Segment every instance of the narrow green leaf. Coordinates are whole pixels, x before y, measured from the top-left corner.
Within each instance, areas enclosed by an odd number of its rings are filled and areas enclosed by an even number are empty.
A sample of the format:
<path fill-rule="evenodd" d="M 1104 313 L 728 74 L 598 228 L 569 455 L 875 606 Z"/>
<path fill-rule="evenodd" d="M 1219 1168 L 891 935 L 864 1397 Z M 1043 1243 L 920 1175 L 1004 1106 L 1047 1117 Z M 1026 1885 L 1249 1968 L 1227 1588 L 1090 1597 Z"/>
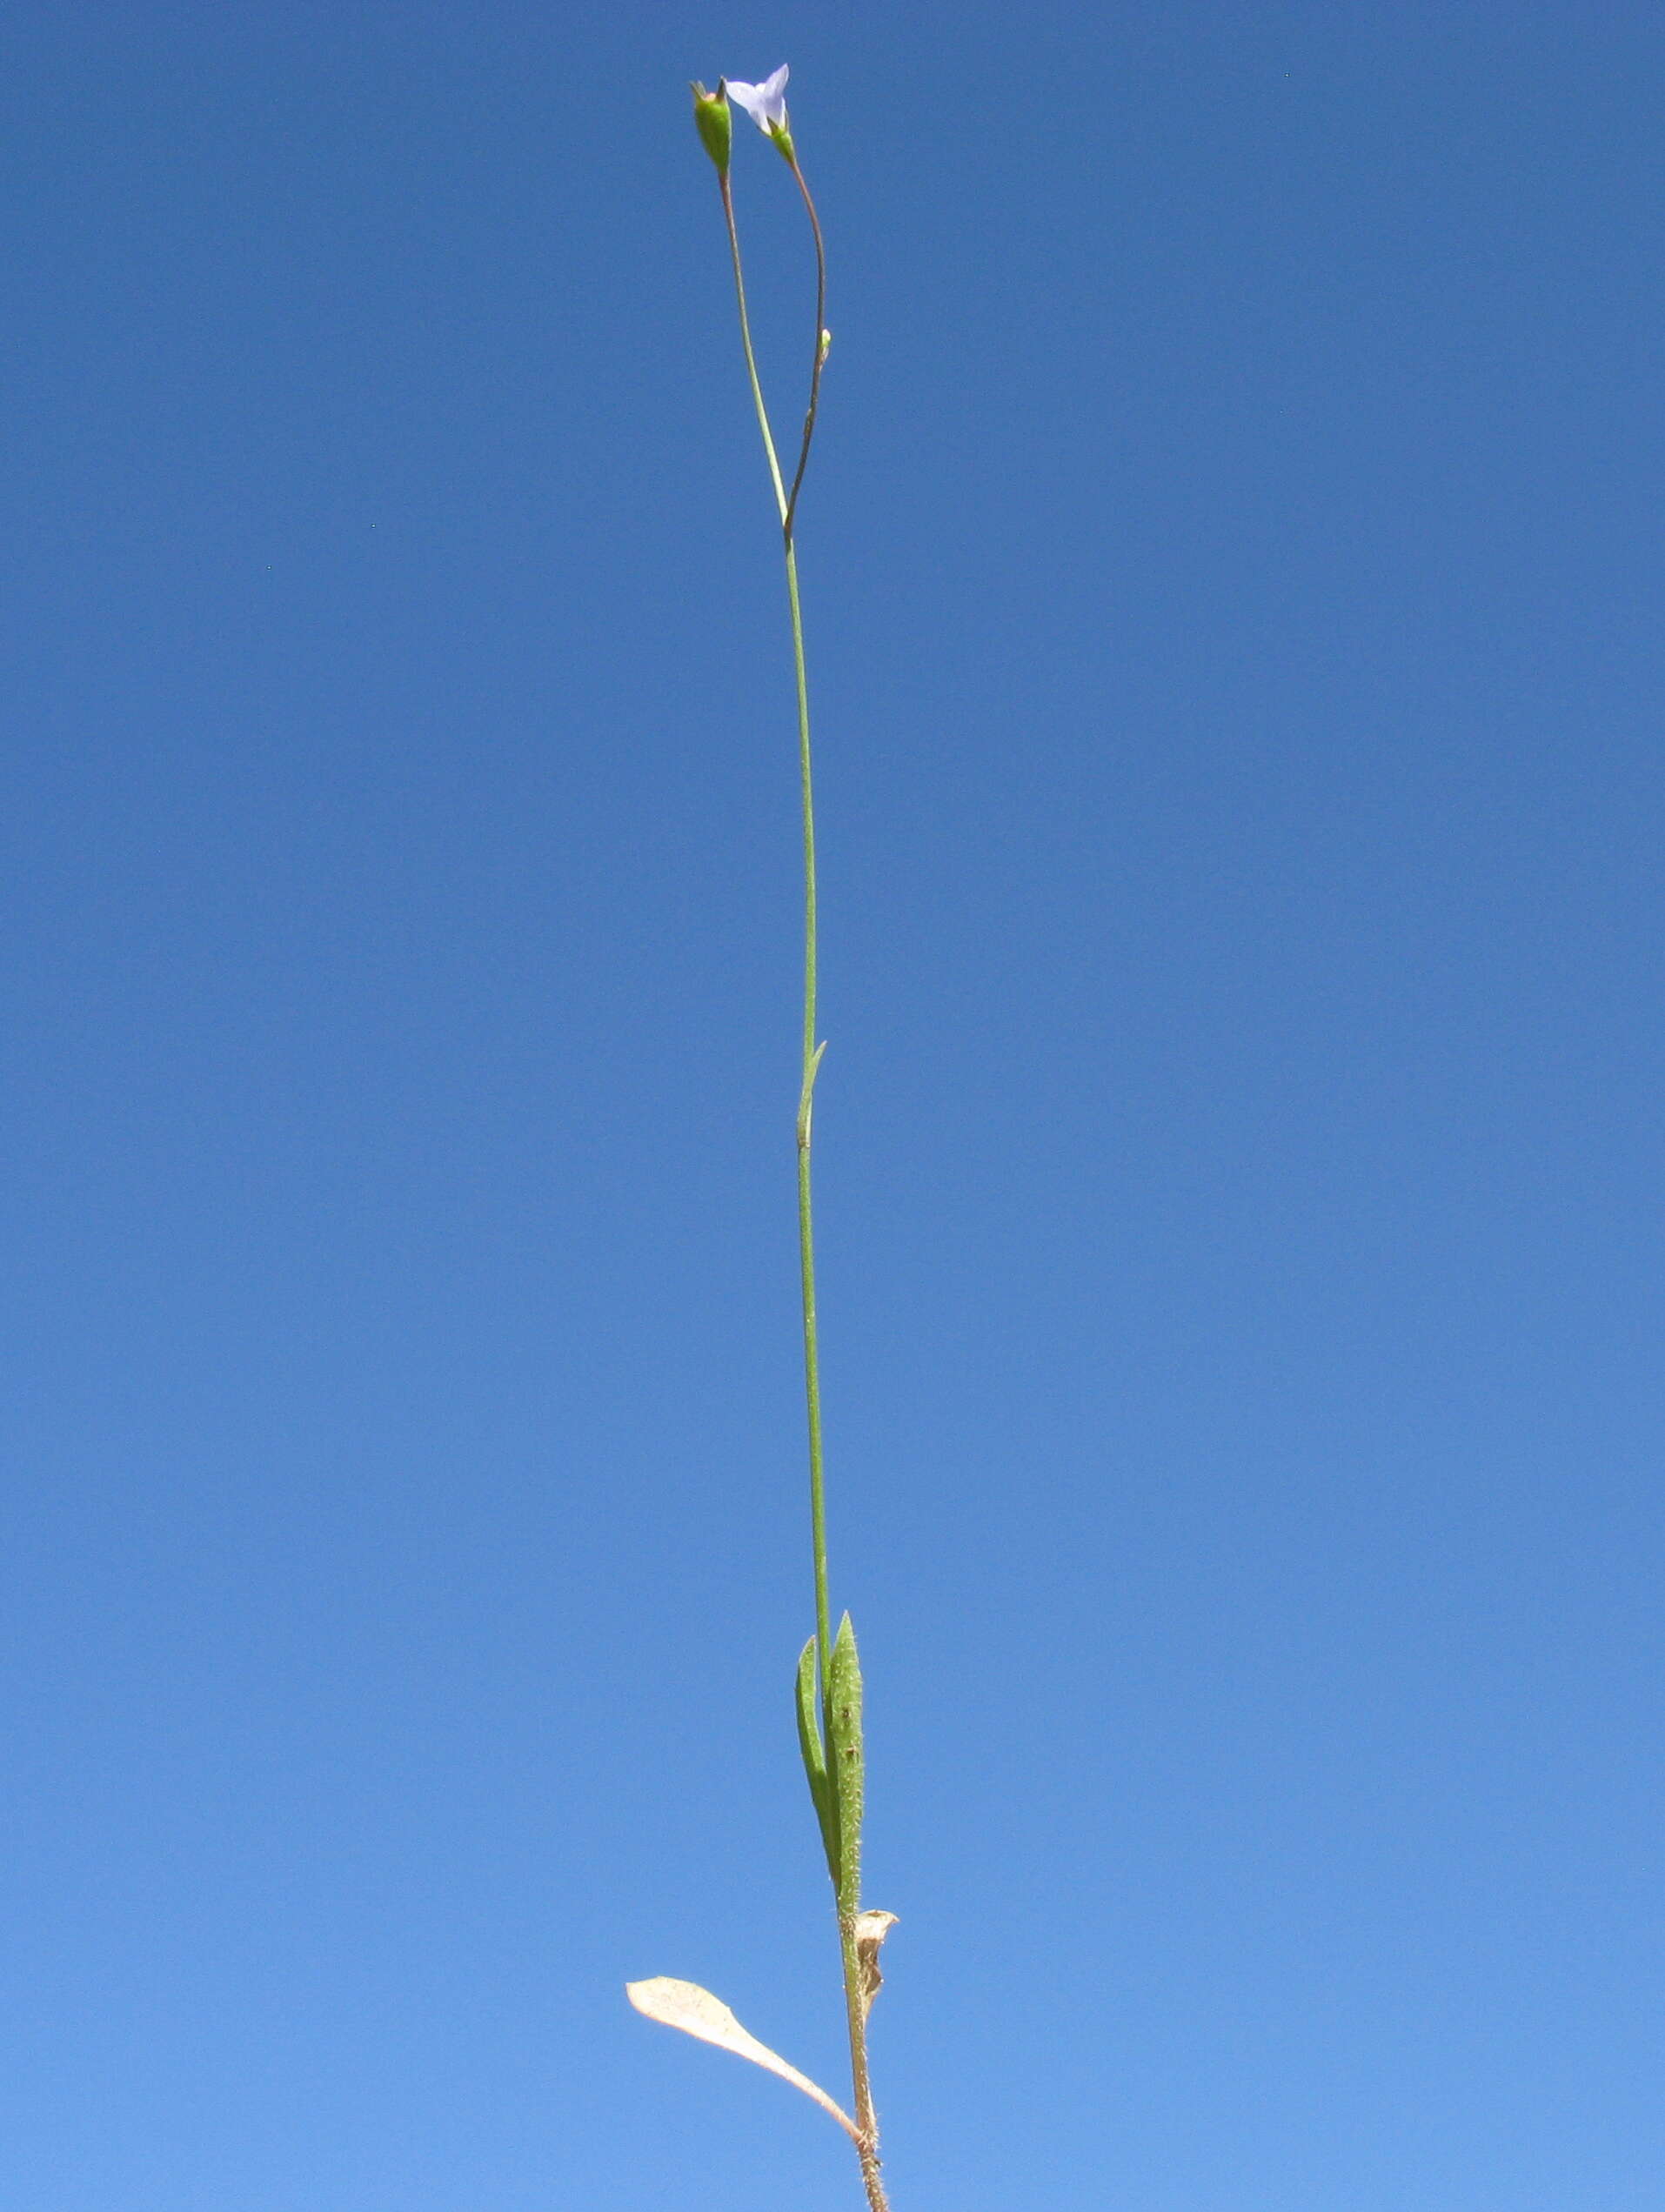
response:
<path fill-rule="evenodd" d="M 800 1656 L 796 1676 L 796 1711 L 800 1752 L 824 1845 L 830 1875 L 836 1889 L 839 1878 L 838 1806 L 829 1781 L 817 1707 L 817 1641 L 812 1636 Z"/>
<path fill-rule="evenodd" d="M 859 1907 L 859 1863 L 864 1794 L 864 1760 L 862 1720 L 862 1684 L 853 1626 L 847 1611 L 842 1617 L 831 1652 L 827 1730 L 838 1833 L 838 1867 L 835 1882 L 839 1914 L 853 1914 Z"/>

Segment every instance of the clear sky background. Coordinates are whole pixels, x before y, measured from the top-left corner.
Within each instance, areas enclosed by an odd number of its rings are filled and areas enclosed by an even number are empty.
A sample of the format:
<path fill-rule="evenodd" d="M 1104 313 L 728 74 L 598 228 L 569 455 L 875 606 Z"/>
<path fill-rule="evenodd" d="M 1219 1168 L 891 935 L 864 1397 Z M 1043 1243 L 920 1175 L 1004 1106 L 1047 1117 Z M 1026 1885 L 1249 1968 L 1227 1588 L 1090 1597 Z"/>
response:
<path fill-rule="evenodd" d="M 0 30 L 0 2196 L 16 2212 L 854 2212 L 854 2162 L 807 2103 L 734 2062 L 641 2022 L 622 1984 L 657 1972 L 717 1989 L 759 2035 L 842 2089 L 836 1953 L 792 1734 L 791 1667 L 809 1624 L 790 1129 L 797 1084 L 797 803 L 784 601 L 771 507 L 739 360 L 714 180 L 687 110 L 686 80 L 792 66 L 792 117 L 832 260 L 822 439 L 800 514 L 819 742 L 828 1051 L 817 1095 L 834 1596 L 861 1634 L 870 1696 L 867 1900 L 900 1915 L 873 2021 L 896 2212 L 1648 2212 L 1665 2202 L 1661 895 L 1665 23 L 1655 6 L 52 4 L 21 0 Z M 736 178 L 766 374 L 787 424 L 799 406 L 810 265 L 790 180 L 742 121 Z"/>

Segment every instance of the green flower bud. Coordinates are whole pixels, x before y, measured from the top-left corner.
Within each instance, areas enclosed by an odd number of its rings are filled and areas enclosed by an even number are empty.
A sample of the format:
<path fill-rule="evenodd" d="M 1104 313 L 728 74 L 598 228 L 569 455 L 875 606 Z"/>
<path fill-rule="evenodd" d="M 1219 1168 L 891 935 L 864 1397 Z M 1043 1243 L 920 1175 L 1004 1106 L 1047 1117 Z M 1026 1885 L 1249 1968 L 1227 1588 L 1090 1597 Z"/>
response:
<path fill-rule="evenodd" d="M 691 84 L 696 124 L 701 139 L 720 177 L 726 178 L 730 164 L 732 141 L 732 112 L 721 79 L 716 93 L 711 93 L 697 80 Z"/>

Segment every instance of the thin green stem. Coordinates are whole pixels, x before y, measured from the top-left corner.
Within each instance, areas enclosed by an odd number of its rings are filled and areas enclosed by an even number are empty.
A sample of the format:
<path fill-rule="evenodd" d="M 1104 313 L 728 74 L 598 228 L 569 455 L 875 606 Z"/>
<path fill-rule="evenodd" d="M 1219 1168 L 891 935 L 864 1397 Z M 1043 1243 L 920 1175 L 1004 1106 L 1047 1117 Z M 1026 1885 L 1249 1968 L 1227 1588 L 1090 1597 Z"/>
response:
<path fill-rule="evenodd" d="M 797 1177 L 817 1648 L 817 1674 L 824 1708 L 829 1688 L 831 1627 L 826 1558 L 824 1466 L 820 1403 L 810 1159 L 812 1091 L 819 1057 L 815 1037 L 818 977 L 816 868 L 809 711 L 800 601 L 789 506 L 757 368 L 750 330 L 741 257 L 729 178 L 719 178 L 734 274 L 743 353 L 783 531 L 797 699 L 805 872 L 805 943 L 803 1053 L 797 1124 Z M 813 422 L 812 404 L 796 482 L 800 483 Z"/>
<path fill-rule="evenodd" d="M 738 234 L 728 176 L 719 177 L 732 263 L 746 365 L 782 526 L 796 692 L 802 815 L 805 911 L 802 1069 L 796 1126 L 798 1205 L 817 1657 L 823 1733 L 829 1743 L 832 1639 L 827 1565 L 811 1166 L 813 1089 L 825 1046 L 816 1039 L 818 986 L 818 900 L 810 713 L 794 535 L 795 515 L 816 423 L 823 360 L 826 268 L 822 235 L 812 200 L 794 155 L 790 163 L 809 215 L 817 259 L 816 325 L 809 399 L 797 466 L 789 493 L 785 488 L 756 364 L 750 329 Z M 879 2168 L 878 2125 L 870 2088 L 866 2035 L 867 2000 L 856 1935 L 857 1899 L 839 1899 L 839 1928 L 855 2108 L 856 2144 L 870 2212 L 889 2212 Z"/>
<path fill-rule="evenodd" d="M 785 527 L 788 511 L 786 497 L 757 369 L 751 335 L 739 245 L 728 174 L 719 174 L 719 185 L 732 263 L 744 354 L 749 380 L 779 515 Z"/>
<path fill-rule="evenodd" d="M 809 707 L 795 546 L 789 533 L 786 539 L 785 559 L 796 683 L 802 814 L 805 895 L 803 1059 L 797 1127 L 797 1180 L 818 1671 L 825 1729 L 832 1647 L 826 1556 L 824 1469 L 812 1220 L 811 1159 L 813 1088 L 822 1050 L 815 1039 L 818 984 L 817 876 Z"/>
<path fill-rule="evenodd" d="M 813 1249 L 811 1158 L 813 1087 L 824 1046 L 816 1039 L 818 979 L 817 878 L 809 707 L 794 536 L 796 510 L 815 428 L 824 348 L 826 264 L 822 237 L 812 199 L 794 152 L 790 164 L 808 211 L 816 252 L 817 287 L 810 391 L 796 472 L 782 512 L 786 571 L 792 629 L 799 732 L 805 886 L 803 1066 L 797 1133 L 799 1215 L 818 1666 L 825 1728 L 832 1647 L 825 1520 L 824 1474 Z"/>

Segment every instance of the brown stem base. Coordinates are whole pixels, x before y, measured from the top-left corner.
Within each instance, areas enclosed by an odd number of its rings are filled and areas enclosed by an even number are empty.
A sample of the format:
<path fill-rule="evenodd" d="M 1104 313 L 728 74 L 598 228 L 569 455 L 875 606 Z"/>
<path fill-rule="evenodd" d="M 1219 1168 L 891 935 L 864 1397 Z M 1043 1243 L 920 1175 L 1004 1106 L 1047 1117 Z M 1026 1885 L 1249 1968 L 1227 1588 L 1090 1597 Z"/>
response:
<path fill-rule="evenodd" d="M 876 2144 L 859 2142 L 857 2148 L 870 2212 L 889 2212 L 888 2202 L 880 2176 L 880 2162 Z"/>

